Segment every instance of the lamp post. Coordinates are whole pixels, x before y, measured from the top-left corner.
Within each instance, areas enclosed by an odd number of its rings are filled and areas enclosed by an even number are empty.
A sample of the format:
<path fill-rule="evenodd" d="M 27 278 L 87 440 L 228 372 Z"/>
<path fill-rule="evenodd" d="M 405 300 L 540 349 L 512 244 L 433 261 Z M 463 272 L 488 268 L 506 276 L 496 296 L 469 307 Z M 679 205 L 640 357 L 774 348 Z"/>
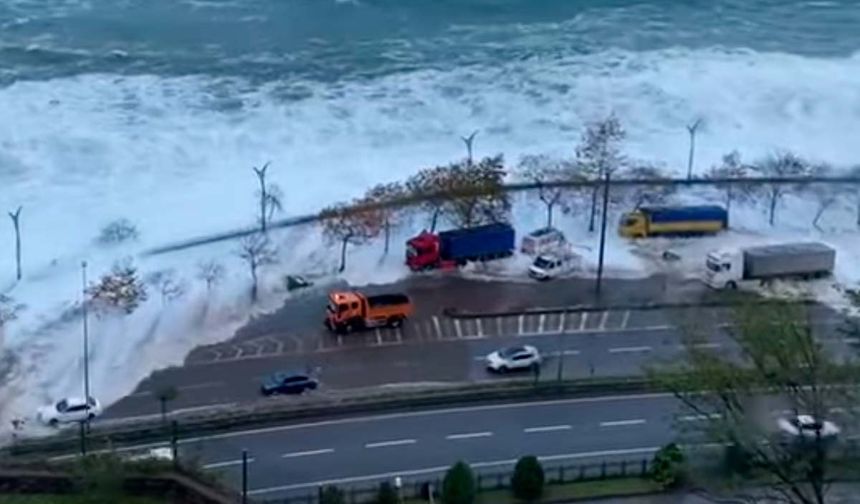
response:
<path fill-rule="evenodd" d="M 89 406 L 90 390 L 89 376 L 88 355 L 88 318 L 86 289 L 87 285 L 87 262 L 82 260 L 82 296 L 83 300 L 82 304 L 83 324 L 83 355 L 84 377 L 84 399 Z"/>
<path fill-rule="evenodd" d="M 601 292 L 604 265 L 605 245 L 607 221 L 608 201 L 610 185 L 610 172 L 606 170 L 603 194 L 602 215 L 599 254 L 597 276 L 595 289 L 597 296 L 600 296 Z"/>

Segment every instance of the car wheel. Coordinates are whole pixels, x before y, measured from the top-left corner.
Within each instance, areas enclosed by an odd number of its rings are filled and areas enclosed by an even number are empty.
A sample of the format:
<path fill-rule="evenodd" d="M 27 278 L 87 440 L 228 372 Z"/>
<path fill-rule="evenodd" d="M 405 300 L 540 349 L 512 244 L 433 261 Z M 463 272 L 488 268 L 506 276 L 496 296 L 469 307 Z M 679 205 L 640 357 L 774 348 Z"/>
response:
<path fill-rule="evenodd" d="M 95 414 L 93 413 L 89 413 L 87 417 L 88 420 L 91 421 L 95 418 Z"/>
<path fill-rule="evenodd" d="M 733 281 L 729 281 L 726 285 L 727 288 L 731 290 L 736 290 L 737 288 L 737 283 Z"/>
<path fill-rule="evenodd" d="M 49 421 L 49 425 L 52 427 L 57 427 L 59 423 L 58 419 L 54 418 L 53 418 Z"/>
<path fill-rule="evenodd" d="M 498 368 L 498 372 L 501 374 L 504 374 L 508 372 L 508 367 L 503 365 Z"/>

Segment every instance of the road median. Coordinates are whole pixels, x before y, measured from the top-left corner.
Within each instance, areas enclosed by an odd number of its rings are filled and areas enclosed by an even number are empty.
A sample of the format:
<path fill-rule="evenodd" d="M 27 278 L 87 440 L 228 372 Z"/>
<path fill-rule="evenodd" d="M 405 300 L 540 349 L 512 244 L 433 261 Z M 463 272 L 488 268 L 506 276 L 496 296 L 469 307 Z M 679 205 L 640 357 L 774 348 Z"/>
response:
<path fill-rule="evenodd" d="M 378 387 L 356 391 L 331 392 L 299 397 L 283 397 L 264 399 L 241 405 L 223 405 L 171 414 L 165 423 L 159 416 L 134 419 L 120 419 L 93 422 L 86 443 L 91 450 L 137 444 L 166 442 L 174 435 L 180 440 L 250 428 L 258 428 L 307 419 L 339 417 L 360 414 L 409 411 L 438 407 L 452 407 L 475 404 L 500 403 L 511 401 L 533 401 L 604 395 L 637 394 L 659 391 L 655 385 L 641 377 L 596 378 L 576 380 L 535 382 L 529 378 L 510 380 L 495 383 L 465 384 L 433 384 L 404 387 Z M 77 429 L 65 429 L 55 435 L 42 438 L 23 439 L 3 450 L 8 455 L 23 458 L 79 451 L 80 439 Z"/>

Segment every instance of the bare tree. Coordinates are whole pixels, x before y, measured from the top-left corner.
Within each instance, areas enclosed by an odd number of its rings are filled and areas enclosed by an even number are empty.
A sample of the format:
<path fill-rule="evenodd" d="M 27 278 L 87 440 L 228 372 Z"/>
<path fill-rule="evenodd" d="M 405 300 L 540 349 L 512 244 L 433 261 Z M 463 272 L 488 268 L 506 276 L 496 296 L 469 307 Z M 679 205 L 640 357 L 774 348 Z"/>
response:
<path fill-rule="evenodd" d="M 662 205 L 666 203 L 674 193 L 676 189 L 674 185 L 644 184 L 627 186 L 622 190 L 617 192 L 621 197 L 619 201 L 633 209 L 637 209 L 643 206 Z M 638 165 L 627 168 L 623 171 L 623 178 L 628 179 L 645 181 L 660 180 L 667 180 L 671 178 L 666 171 L 654 166 L 646 165 Z"/>
<path fill-rule="evenodd" d="M 21 256 L 20 222 L 20 214 L 22 209 L 21 205 L 13 212 L 8 213 L 12 221 L 15 234 L 15 246 L 16 268 L 16 279 L 20 281 L 22 277 Z"/>
<path fill-rule="evenodd" d="M 380 212 L 375 210 L 357 210 L 343 204 L 325 209 L 320 213 L 323 235 L 332 243 L 339 243 L 341 248 L 339 272 L 343 272 L 346 267 L 346 254 L 348 245 L 363 245 L 379 235 L 384 225 L 384 218 Z"/>
<path fill-rule="evenodd" d="M 112 245 L 135 240 L 139 237 L 139 233 L 135 225 L 129 220 L 125 218 L 120 218 L 109 223 L 103 227 L 96 241 L 102 245 Z"/>
<path fill-rule="evenodd" d="M 722 163 L 718 166 L 714 166 L 705 174 L 705 178 L 710 179 L 743 178 L 747 177 L 749 173 L 749 168 L 742 163 L 740 155 L 737 151 L 733 151 L 722 157 Z M 725 191 L 725 204 L 727 213 L 729 213 L 733 202 L 737 202 L 741 203 L 751 198 L 752 188 L 748 185 L 724 183 L 726 184 L 717 184 L 715 188 Z"/>
<path fill-rule="evenodd" d="M 140 280 L 137 274 L 137 270 L 129 258 L 114 264 L 110 272 L 102 276 L 98 283 L 86 288 L 89 302 L 98 310 L 104 312 L 110 310 L 119 310 L 126 314 L 132 313 L 140 304 L 148 299 L 147 289 L 144 282 Z"/>
<path fill-rule="evenodd" d="M 844 196 L 853 192 L 850 188 L 846 188 L 840 185 L 823 183 L 824 184 L 811 184 L 803 188 L 803 195 L 816 203 L 816 210 L 812 220 L 812 225 L 821 232 L 822 228 L 818 225 L 825 212 L 839 202 Z M 811 168 L 811 175 L 818 177 L 825 177 L 834 175 L 834 170 L 829 165 L 819 165 Z"/>
<path fill-rule="evenodd" d="M 618 118 L 613 114 L 602 120 L 588 124 L 576 149 L 576 159 L 580 172 L 590 180 L 599 181 L 604 179 L 607 174 L 611 174 L 623 166 L 625 159 L 620 149 L 620 144 L 624 139 L 626 134 Z M 589 221 L 589 232 L 594 232 L 596 219 L 598 197 L 601 189 L 600 185 L 595 185 L 591 192 L 591 205 Z"/>
<path fill-rule="evenodd" d="M 271 162 L 267 162 L 260 168 L 252 167 L 258 179 L 259 185 L 259 189 L 257 193 L 259 201 L 259 220 L 262 232 L 266 233 L 269 224 L 274 213 L 282 210 L 282 200 L 283 194 L 280 188 L 274 184 L 268 184 L 266 180 L 267 171 Z"/>
<path fill-rule="evenodd" d="M 791 152 L 783 152 L 770 157 L 751 168 L 762 177 L 801 177 L 810 175 L 812 167 L 804 160 Z M 783 197 L 793 189 L 797 189 L 786 184 L 774 183 L 766 183 L 761 185 L 759 190 L 766 196 L 769 214 L 769 223 L 772 227 L 775 223 L 775 216 L 776 210 Z"/>
<path fill-rule="evenodd" d="M 475 130 L 469 135 L 465 137 L 461 137 L 461 139 L 464 143 L 466 147 L 467 151 L 467 164 L 471 165 L 473 161 L 473 143 L 475 138 L 479 131 Z"/>
<path fill-rule="evenodd" d="M 153 272 L 146 276 L 146 282 L 156 288 L 161 295 L 163 305 L 182 296 L 186 290 L 186 285 L 183 280 L 177 278 L 175 270 L 171 269 L 167 269 Z"/>
<path fill-rule="evenodd" d="M 697 118 L 694 122 L 686 126 L 690 138 L 689 147 L 689 151 L 687 171 L 687 178 L 688 180 L 692 179 L 692 175 L 694 162 L 695 145 L 695 141 L 698 128 L 703 124 L 703 118 Z"/>
<path fill-rule="evenodd" d="M 364 198 L 360 203 L 383 204 L 390 203 L 402 199 L 405 195 L 405 188 L 399 183 L 388 183 L 386 184 L 379 184 L 368 190 Z M 384 206 L 373 212 L 382 220 L 382 230 L 384 234 L 384 254 L 388 254 L 390 243 L 390 236 L 391 230 L 399 224 L 402 213 L 402 209 L 392 206 Z"/>
<path fill-rule="evenodd" d="M 210 292 L 213 287 L 222 281 L 225 274 L 225 269 L 223 265 L 213 260 L 198 262 L 197 269 L 197 278 L 204 281 L 206 284 L 207 292 Z"/>
<path fill-rule="evenodd" d="M 7 323 L 16 319 L 21 311 L 23 311 L 26 307 L 24 304 L 15 302 L 14 298 L 0 293 L 0 330 Z"/>
<path fill-rule="evenodd" d="M 557 187 L 551 187 L 546 184 L 551 182 L 569 179 L 569 167 L 544 155 L 529 155 L 522 158 L 519 163 L 517 170 L 519 177 L 536 185 L 538 199 L 546 206 L 546 227 L 552 227 L 555 206 L 564 206 L 565 189 Z"/>
<path fill-rule="evenodd" d="M 247 263 L 252 280 L 251 297 L 251 302 L 256 302 L 258 298 L 258 272 L 259 268 L 267 265 L 273 264 L 277 262 L 277 252 L 275 248 L 271 243 L 267 236 L 261 233 L 257 233 L 247 236 L 241 239 L 237 255 Z"/>
<path fill-rule="evenodd" d="M 448 178 L 444 182 L 445 191 L 451 196 L 443 205 L 443 212 L 450 221 L 459 227 L 470 227 L 489 223 L 504 222 L 509 220 L 511 205 L 508 193 L 504 190 L 503 183 L 506 172 L 504 166 L 503 156 L 500 154 L 493 157 L 484 158 L 476 164 L 465 165 L 457 164 L 451 165 Z"/>
<path fill-rule="evenodd" d="M 450 177 L 451 166 L 438 166 L 436 167 L 423 169 L 408 179 L 404 187 L 408 195 L 421 200 L 418 208 L 427 212 L 431 215 L 430 232 L 434 232 L 437 226 L 439 217 L 442 213 L 444 207 L 450 197 L 443 193 Z"/>

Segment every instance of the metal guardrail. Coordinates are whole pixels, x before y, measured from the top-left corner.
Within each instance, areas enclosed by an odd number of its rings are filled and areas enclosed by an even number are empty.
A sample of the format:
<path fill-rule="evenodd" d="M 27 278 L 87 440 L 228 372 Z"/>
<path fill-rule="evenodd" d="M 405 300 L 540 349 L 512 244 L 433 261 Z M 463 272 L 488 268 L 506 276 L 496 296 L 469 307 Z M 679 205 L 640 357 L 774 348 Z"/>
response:
<path fill-rule="evenodd" d="M 650 459 L 637 459 L 633 460 L 605 461 L 596 463 L 562 464 L 552 465 L 544 464 L 545 484 L 549 486 L 588 481 L 633 477 L 644 478 L 649 476 L 652 466 Z M 427 499 L 431 488 L 436 502 L 441 502 L 438 493 L 442 486 L 442 478 L 413 478 L 405 477 L 399 493 L 403 499 Z M 476 489 L 478 493 L 510 489 L 513 469 L 502 471 L 474 471 Z M 370 504 L 376 502 L 381 482 L 374 485 L 350 486 L 342 489 L 346 504 Z M 312 491 L 277 499 L 257 500 L 259 504 L 320 504 L 320 488 Z"/>
<path fill-rule="evenodd" d="M 746 178 L 656 179 L 611 179 L 610 187 L 651 186 L 697 187 L 704 186 L 723 187 L 733 185 L 781 185 L 800 186 L 816 184 L 838 185 L 847 184 L 860 185 L 860 177 L 744 177 Z M 349 208 L 355 212 L 376 210 L 386 208 L 400 208 L 440 199 L 453 199 L 487 194 L 486 189 L 476 188 L 455 193 L 437 192 L 418 194 L 377 203 L 358 205 Z M 259 226 L 249 226 L 238 229 L 189 239 L 143 251 L 144 256 L 156 255 L 249 236 L 259 231 Z M 519 192 L 543 189 L 571 189 L 603 186 L 605 182 L 601 180 L 572 180 L 570 181 L 552 181 L 544 183 L 519 183 L 503 184 L 500 189 L 505 192 Z M 266 226 L 270 229 L 288 228 L 321 220 L 322 213 L 318 212 L 272 221 Z"/>

